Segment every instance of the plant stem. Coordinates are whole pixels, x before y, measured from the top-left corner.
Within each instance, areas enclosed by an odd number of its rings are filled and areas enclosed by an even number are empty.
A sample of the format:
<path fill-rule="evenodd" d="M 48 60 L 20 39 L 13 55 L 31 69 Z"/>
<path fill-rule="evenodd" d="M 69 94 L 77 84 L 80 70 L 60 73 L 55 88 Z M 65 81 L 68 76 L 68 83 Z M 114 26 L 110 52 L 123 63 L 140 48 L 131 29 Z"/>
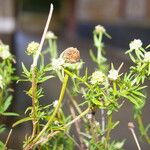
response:
<path fill-rule="evenodd" d="M 76 78 L 83 83 L 89 88 L 91 88 L 91 86 L 85 81 L 81 78 L 77 76 L 77 75 L 70 72 L 69 70 L 65 69 L 64 68 L 64 72 L 67 74 L 71 77 L 75 77 Z"/>
<path fill-rule="evenodd" d="M 33 145 L 35 144 L 47 129 L 53 121 L 54 118 L 59 110 L 60 107 L 62 103 L 62 99 L 63 100 L 66 88 L 69 76 L 66 74 L 64 78 L 64 79 L 61 91 L 59 98 L 58 103 L 54 110 L 54 111 L 50 117 L 50 119 L 49 120 L 41 131 L 36 137 L 30 144 Z M 27 150 L 26 148 L 25 150 Z"/>
<path fill-rule="evenodd" d="M 145 133 L 145 130 L 142 119 L 140 115 L 137 115 L 137 120 L 141 134 L 142 134 L 148 143 L 149 145 L 150 143 L 150 139 L 147 133 L 146 131 Z"/>
<path fill-rule="evenodd" d="M 69 98 L 76 109 L 79 115 L 80 113 L 81 115 L 82 111 L 78 105 L 76 101 L 76 99 L 73 99 L 75 98 L 71 95 L 69 90 L 67 88 L 66 90 L 67 94 L 69 97 Z M 87 121 L 84 117 L 83 120 L 84 122 L 88 122 Z"/>
<path fill-rule="evenodd" d="M 59 131 L 51 132 L 49 135 L 48 133 L 47 140 L 50 140 L 50 138 L 59 133 L 66 128 L 74 123 L 89 112 L 90 108 L 88 108 L 79 115 L 71 121 L 59 129 Z M 33 142 L 28 146 L 23 150 L 28 150 L 32 148 L 34 144 L 35 145 L 40 144 L 42 141 L 39 140 L 39 141 L 36 142 L 36 140 L 33 144 Z M 46 142 L 45 138 L 44 141 Z"/>
<path fill-rule="evenodd" d="M 10 129 L 10 130 L 5 143 L 4 148 L 3 150 L 5 150 L 8 142 L 12 133 L 12 129 Z"/>
<path fill-rule="evenodd" d="M 31 139 L 35 136 L 36 132 L 37 125 L 36 127 L 37 123 L 37 117 L 36 113 L 37 115 L 36 109 L 37 105 L 37 101 L 38 101 L 36 97 L 37 88 L 36 75 L 36 70 L 35 67 L 32 71 L 32 87 L 31 85 L 32 93 L 32 109 L 33 107 L 32 111 L 32 115 L 33 117 L 32 122 L 32 126 L 33 126 Z"/>
<path fill-rule="evenodd" d="M 112 115 L 111 113 L 108 117 L 107 130 L 107 132 L 105 142 L 105 146 L 107 149 L 108 145 L 110 138 L 110 133 L 112 129 L 111 130 L 112 120 Z"/>
<path fill-rule="evenodd" d="M 134 138 L 136 144 L 138 148 L 138 150 L 141 150 L 141 147 L 140 146 L 137 138 L 135 132 L 133 128 L 130 128 L 130 130 Z"/>
<path fill-rule="evenodd" d="M 77 132 L 78 138 L 80 142 L 80 148 L 78 149 L 83 150 L 84 150 L 84 143 L 82 135 L 79 133 L 81 132 L 80 129 L 80 124 L 81 124 L 80 120 L 79 120 L 75 122 L 75 127 Z M 75 111 L 73 107 L 69 104 L 70 106 L 70 111 L 74 120 L 76 117 Z"/>
<path fill-rule="evenodd" d="M 65 128 L 72 124 L 85 115 L 89 112 L 90 108 L 88 108 L 84 111 L 74 119 L 65 125 L 64 128 Z"/>
<path fill-rule="evenodd" d="M 101 109 L 101 120 L 102 130 L 103 134 L 105 130 L 105 115 L 104 117 L 105 114 L 104 109 Z"/>
<path fill-rule="evenodd" d="M 41 40 L 40 45 L 36 54 L 33 61 L 32 68 L 36 67 L 37 65 L 38 60 L 43 46 L 46 34 L 48 30 L 49 25 L 52 17 L 53 10 L 53 6 L 51 3 L 50 8 L 50 9 L 48 17 L 44 30 Z"/>

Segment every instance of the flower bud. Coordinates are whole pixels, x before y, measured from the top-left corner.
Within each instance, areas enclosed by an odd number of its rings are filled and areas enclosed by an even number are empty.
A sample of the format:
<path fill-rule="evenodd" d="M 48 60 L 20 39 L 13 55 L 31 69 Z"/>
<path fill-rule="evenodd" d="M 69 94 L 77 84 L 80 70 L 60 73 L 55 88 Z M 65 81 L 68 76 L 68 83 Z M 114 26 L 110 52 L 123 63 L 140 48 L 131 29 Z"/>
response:
<path fill-rule="evenodd" d="M 102 83 L 105 81 L 105 74 L 100 71 L 96 71 L 92 73 L 91 80 L 90 79 L 91 84 Z"/>
<path fill-rule="evenodd" d="M 49 40 L 50 39 L 57 39 L 57 37 L 52 31 L 48 31 L 45 38 Z"/>
<path fill-rule="evenodd" d="M 66 63 L 77 63 L 80 59 L 80 53 L 77 49 L 77 48 L 70 47 L 68 48 L 62 52 L 61 56 L 64 60 Z"/>
<path fill-rule="evenodd" d="M 27 51 L 28 56 L 29 55 L 33 55 L 36 54 L 37 51 L 39 47 L 39 43 L 37 42 L 32 41 L 32 42 L 28 44 Z"/>
<path fill-rule="evenodd" d="M 9 46 L 4 44 L 1 42 L 0 43 L 0 56 L 3 60 L 8 58 L 12 55 L 11 54 L 9 51 Z"/>
<path fill-rule="evenodd" d="M 95 32 L 98 33 L 102 33 L 106 32 L 105 28 L 103 26 L 99 25 L 98 25 L 96 26 L 95 27 Z"/>

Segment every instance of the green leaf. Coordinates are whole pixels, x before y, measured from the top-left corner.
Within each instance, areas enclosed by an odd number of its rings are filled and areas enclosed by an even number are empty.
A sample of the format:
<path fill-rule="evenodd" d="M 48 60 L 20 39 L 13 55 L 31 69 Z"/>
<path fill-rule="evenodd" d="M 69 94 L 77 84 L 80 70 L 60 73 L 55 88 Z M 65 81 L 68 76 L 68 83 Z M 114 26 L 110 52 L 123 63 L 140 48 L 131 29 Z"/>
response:
<path fill-rule="evenodd" d="M 94 55 L 92 50 L 88 51 L 90 52 L 90 55 L 93 61 L 96 62 L 97 62 L 97 60 L 95 56 L 96 55 Z"/>
<path fill-rule="evenodd" d="M 0 135 L 5 129 L 5 125 L 1 124 L 3 125 L 0 125 Z"/>
<path fill-rule="evenodd" d="M 32 120 L 32 118 L 27 117 L 25 118 L 24 118 L 16 122 L 11 126 L 14 127 L 22 123 Z"/>
<path fill-rule="evenodd" d="M 4 113 L 0 113 L 1 115 L 6 116 L 19 116 L 19 114 L 11 112 L 2 112 Z"/>
<path fill-rule="evenodd" d="M 3 106 L 4 111 L 6 111 L 10 105 L 12 100 L 12 96 L 10 95 L 6 100 Z"/>
<path fill-rule="evenodd" d="M 4 150 L 5 148 L 5 146 L 3 142 L 1 140 L 0 143 L 0 150 Z"/>
<path fill-rule="evenodd" d="M 136 99 L 131 96 L 127 95 L 129 96 L 124 95 L 125 99 L 126 98 L 131 102 L 138 107 L 139 107 L 139 104 Z"/>
<path fill-rule="evenodd" d="M 53 78 L 55 76 L 50 75 L 52 76 L 48 76 L 41 78 L 43 79 L 40 79 L 38 83 L 42 83 L 48 80 L 49 79 Z"/>
<path fill-rule="evenodd" d="M 30 75 L 30 73 L 26 68 L 23 62 L 22 63 L 22 67 L 23 71 L 25 74 L 25 75 L 29 77 Z"/>

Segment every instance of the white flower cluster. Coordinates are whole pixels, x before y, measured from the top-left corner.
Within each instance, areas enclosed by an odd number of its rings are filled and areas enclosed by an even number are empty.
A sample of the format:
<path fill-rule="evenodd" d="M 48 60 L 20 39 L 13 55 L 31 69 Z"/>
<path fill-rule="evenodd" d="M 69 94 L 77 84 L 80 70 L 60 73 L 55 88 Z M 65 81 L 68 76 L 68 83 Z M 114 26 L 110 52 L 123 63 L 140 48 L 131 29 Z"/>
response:
<path fill-rule="evenodd" d="M 33 41 L 29 43 L 27 49 L 27 54 L 30 55 L 36 54 L 36 53 L 38 50 L 40 44 L 37 42 Z"/>
<path fill-rule="evenodd" d="M 96 27 L 95 25 L 95 31 L 98 33 L 102 32 L 102 33 L 106 32 L 105 28 L 101 25 L 97 25 Z"/>
<path fill-rule="evenodd" d="M 119 75 L 119 74 L 118 70 L 112 69 L 109 71 L 108 78 L 113 81 L 114 81 L 118 79 Z"/>
<path fill-rule="evenodd" d="M 0 87 L 2 90 L 4 85 L 3 81 L 3 78 L 0 74 Z"/>
<path fill-rule="evenodd" d="M 134 39 L 134 40 L 130 42 L 129 47 L 131 50 L 137 50 L 142 47 L 142 43 L 143 44 L 141 40 L 139 39 Z"/>
<path fill-rule="evenodd" d="M 65 62 L 63 58 L 54 59 L 56 58 L 52 59 L 52 63 L 51 63 L 54 70 L 61 70 L 63 65 L 64 65 Z"/>
<path fill-rule="evenodd" d="M 53 103 L 53 107 L 55 108 L 57 106 L 58 102 L 58 100 L 55 100 Z"/>
<path fill-rule="evenodd" d="M 51 31 L 48 31 L 45 38 L 48 39 L 56 39 L 57 38 L 55 34 Z"/>
<path fill-rule="evenodd" d="M 12 55 L 11 54 L 9 50 L 9 46 L 8 45 L 0 44 L 0 56 L 3 60 L 8 58 Z"/>
<path fill-rule="evenodd" d="M 144 62 L 150 62 L 150 52 L 146 52 L 144 56 Z"/>
<path fill-rule="evenodd" d="M 86 115 L 87 119 L 92 119 L 92 114 L 90 113 Z"/>
<path fill-rule="evenodd" d="M 92 74 L 90 82 L 91 84 L 102 83 L 105 81 L 105 77 L 104 73 L 103 73 L 100 71 L 96 71 Z"/>

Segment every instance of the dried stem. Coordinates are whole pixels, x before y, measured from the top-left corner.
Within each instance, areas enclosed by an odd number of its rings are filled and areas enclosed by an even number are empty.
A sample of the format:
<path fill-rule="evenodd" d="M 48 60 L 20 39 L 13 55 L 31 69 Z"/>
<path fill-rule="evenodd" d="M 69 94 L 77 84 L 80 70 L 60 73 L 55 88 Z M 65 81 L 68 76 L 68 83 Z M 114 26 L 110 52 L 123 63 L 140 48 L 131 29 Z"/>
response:
<path fill-rule="evenodd" d="M 141 148 L 136 135 L 134 129 L 134 124 L 131 122 L 129 122 L 128 125 L 128 127 L 132 134 L 138 149 L 139 150 L 141 150 Z"/>
<path fill-rule="evenodd" d="M 77 132 L 80 143 L 80 150 L 84 150 L 85 146 L 84 148 L 84 143 L 82 135 L 81 136 L 80 132 L 81 134 L 80 127 L 81 120 L 77 120 L 75 123 L 75 127 Z M 72 115 L 73 119 L 77 118 L 76 117 L 75 111 L 74 110 L 72 106 L 70 104 L 70 111 Z"/>
<path fill-rule="evenodd" d="M 62 87 L 59 98 L 58 103 L 54 110 L 54 111 L 50 117 L 50 119 L 49 120 L 41 131 L 30 144 L 26 146 L 24 150 L 26 150 L 31 149 L 40 138 L 47 129 L 49 126 L 53 121 L 53 120 L 57 113 L 61 105 L 62 101 L 63 100 L 66 88 L 69 76 L 66 74 L 64 78 L 63 84 Z"/>
<path fill-rule="evenodd" d="M 10 129 L 10 130 L 5 143 L 4 148 L 3 150 L 5 150 L 9 140 L 12 133 L 12 129 Z"/>
<path fill-rule="evenodd" d="M 42 48 L 44 43 L 45 37 L 49 27 L 50 22 L 52 17 L 53 10 L 53 6 L 51 3 L 50 8 L 50 9 L 48 17 L 44 30 L 41 40 L 40 45 L 36 54 L 34 58 L 32 66 L 33 68 L 37 66 L 37 64 Z"/>
<path fill-rule="evenodd" d="M 101 120 L 102 130 L 103 134 L 105 130 L 105 118 L 104 113 L 105 113 L 103 108 L 102 110 L 101 108 Z"/>

